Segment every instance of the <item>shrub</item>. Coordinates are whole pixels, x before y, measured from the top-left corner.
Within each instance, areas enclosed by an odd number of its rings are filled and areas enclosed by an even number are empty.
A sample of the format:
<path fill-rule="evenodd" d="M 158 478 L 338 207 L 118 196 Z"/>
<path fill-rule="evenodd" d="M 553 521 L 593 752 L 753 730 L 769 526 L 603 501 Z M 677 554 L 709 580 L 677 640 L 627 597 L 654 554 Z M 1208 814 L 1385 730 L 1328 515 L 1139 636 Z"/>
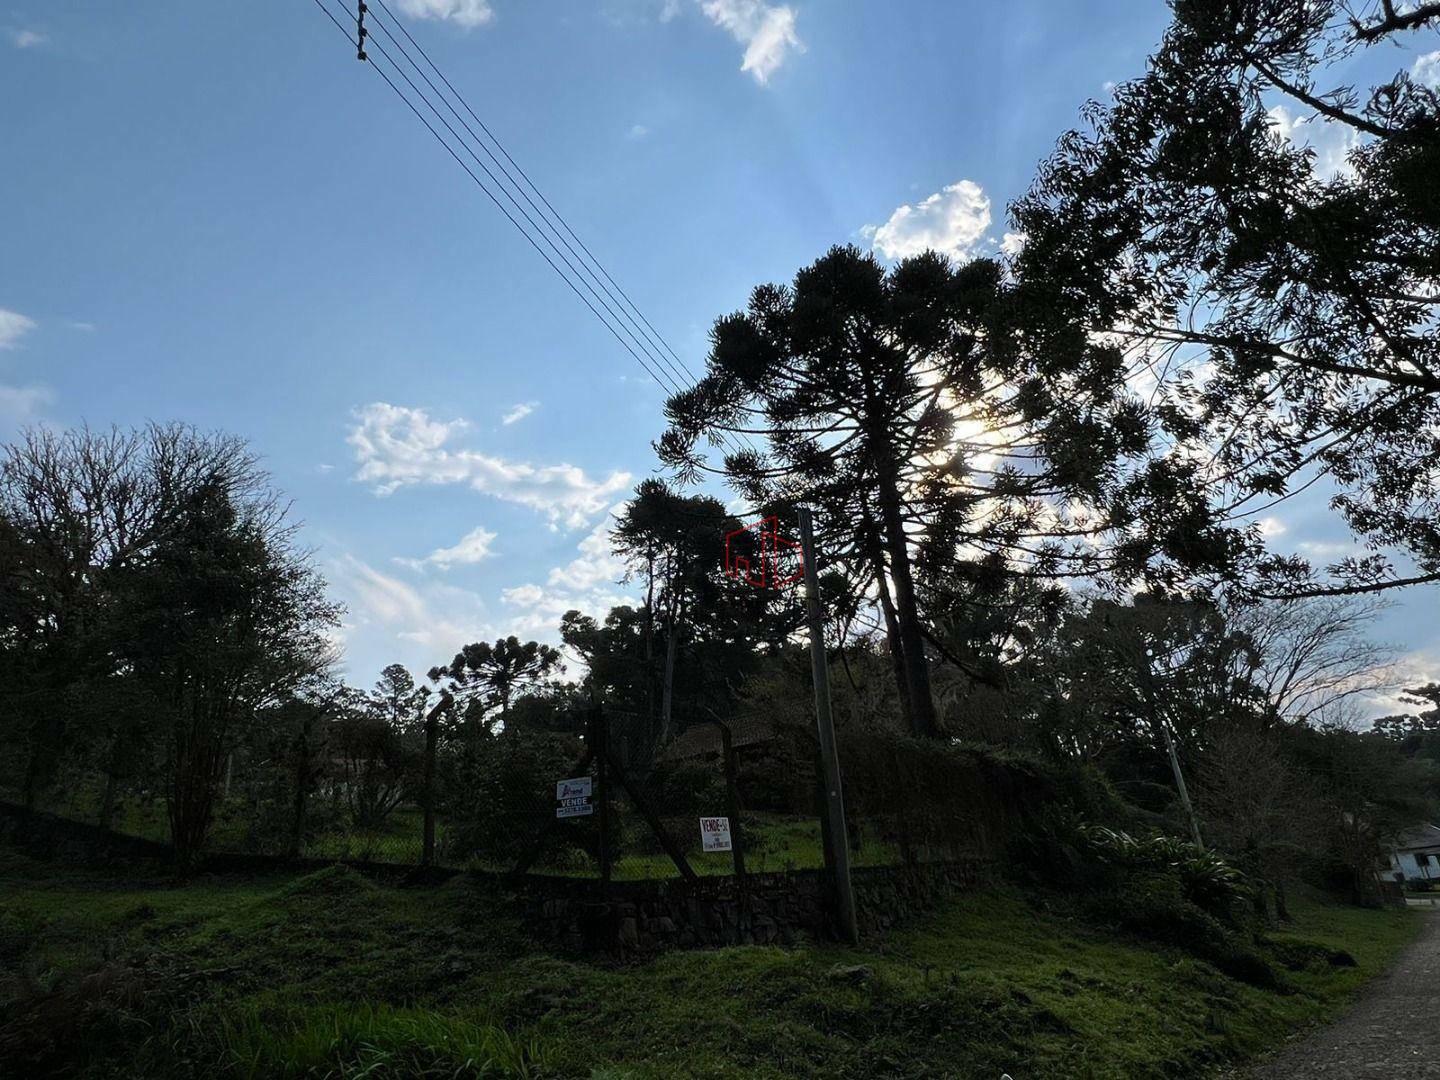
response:
<path fill-rule="evenodd" d="M 764 749 L 763 753 L 742 756 L 738 770 L 737 782 L 747 809 L 787 814 L 811 814 L 815 811 L 817 749 L 811 730 L 779 725 L 772 741 Z M 841 756 L 848 786 L 851 768 L 849 760 Z"/>
<path fill-rule="evenodd" d="M 473 858 L 489 862 L 511 860 L 535 839 L 541 828 L 553 819 L 555 783 L 574 767 L 577 746 L 572 738 L 543 732 L 507 731 L 500 734 L 468 739 L 453 747 L 441 758 L 439 772 L 440 810 L 447 819 L 447 855 L 461 860 Z M 559 836 L 575 845 L 593 849 L 594 817 L 570 820 Z"/>
<path fill-rule="evenodd" d="M 1284 988 L 1280 976 L 1249 939 L 1229 928 L 1186 896 L 1179 874 L 1167 869 L 1130 871 L 1114 889 L 1094 896 L 1084 905 L 1091 917 L 1131 933 L 1181 949 L 1215 966 L 1218 970 L 1250 984 L 1272 989 Z"/>
<path fill-rule="evenodd" d="M 878 823 L 880 833 L 897 843 L 908 862 L 923 852 L 938 851 L 950 856 L 1001 857 L 1020 844 L 1022 862 L 1028 854 L 1046 857 L 1037 847 L 1051 831 L 1051 820 L 1101 819 L 1125 821 L 1126 809 L 1096 771 L 1075 763 L 1048 761 L 1018 753 L 986 747 L 942 743 L 884 732 L 843 733 L 839 745 L 848 809 L 854 818 Z"/>
<path fill-rule="evenodd" d="M 1334 949 L 1320 943 L 1288 936 L 1281 938 L 1263 938 L 1259 940 L 1265 951 L 1288 970 L 1295 971 L 1318 968 L 1356 967 L 1356 961 L 1352 955 L 1344 950 Z"/>
<path fill-rule="evenodd" d="M 1176 878 L 1186 899 L 1206 911 L 1228 921 L 1234 919 L 1237 905 L 1251 898 L 1253 891 L 1242 873 L 1217 853 L 1176 838 L 1157 835 L 1141 838 L 1104 826 L 1083 823 L 1076 830 L 1084 851 L 1095 859 L 1114 868 L 1124 870 L 1171 871 Z"/>
<path fill-rule="evenodd" d="M 646 787 L 646 793 L 657 812 L 666 816 L 689 817 L 724 814 L 727 806 L 727 794 L 723 770 L 719 762 L 707 764 L 689 762 L 656 769 Z"/>

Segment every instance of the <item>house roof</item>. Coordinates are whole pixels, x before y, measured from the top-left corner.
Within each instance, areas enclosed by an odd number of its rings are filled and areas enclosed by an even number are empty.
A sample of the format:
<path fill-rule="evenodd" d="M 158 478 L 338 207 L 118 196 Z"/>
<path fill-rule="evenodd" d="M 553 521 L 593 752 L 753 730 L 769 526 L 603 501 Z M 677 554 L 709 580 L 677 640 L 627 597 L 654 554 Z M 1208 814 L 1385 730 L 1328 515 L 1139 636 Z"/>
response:
<path fill-rule="evenodd" d="M 669 760 L 678 761 L 720 754 L 722 747 L 721 731 L 716 723 L 704 722 L 688 727 L 663 750 L 662 757 Z M 766 743 L 776 739 L 783 724 L 769 717 L 746 716 L 729 721 L 733 748 L 740 749 Z"/>
<path fill-rule="evenodd" d="M 1440 827 L 1434 824 L 1426 823 L 1409 830 L 1400 836 L 1393 846 L 1396 851 L 1414 851 L 1432 849 L 1440 849 Z"/>

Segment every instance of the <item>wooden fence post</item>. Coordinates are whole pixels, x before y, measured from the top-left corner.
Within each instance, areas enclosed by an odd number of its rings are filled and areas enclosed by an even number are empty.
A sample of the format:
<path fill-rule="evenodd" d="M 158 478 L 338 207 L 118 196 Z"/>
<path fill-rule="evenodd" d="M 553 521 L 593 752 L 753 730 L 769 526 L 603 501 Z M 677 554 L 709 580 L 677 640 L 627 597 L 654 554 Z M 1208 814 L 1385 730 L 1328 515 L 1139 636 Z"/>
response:
<path fill-rule="evenodd" d="M 731 822 L 732 860 L 738 883 L 744 888 L 746 873 L 740 819 L 740 805 L 738 793 L 737 766 L 731 731 L 727 723 L 716 720 L 721 732 L 723 762 L 727 792 L 727 809 Z"/>
<path fill-rule="evenodd" d="M 597 702 L 593 707 L 591 717 L 591 734 L 592 744 L 596 749 L 596 779 L 599 786 L 598 801 L 599 825 L 599 855 L 601 890 L 603 896 L 608 898 L 613 871 L 613 862 L 610 778 L 610 745 L 608 720 L 603 711 L 603 706 Z"/>

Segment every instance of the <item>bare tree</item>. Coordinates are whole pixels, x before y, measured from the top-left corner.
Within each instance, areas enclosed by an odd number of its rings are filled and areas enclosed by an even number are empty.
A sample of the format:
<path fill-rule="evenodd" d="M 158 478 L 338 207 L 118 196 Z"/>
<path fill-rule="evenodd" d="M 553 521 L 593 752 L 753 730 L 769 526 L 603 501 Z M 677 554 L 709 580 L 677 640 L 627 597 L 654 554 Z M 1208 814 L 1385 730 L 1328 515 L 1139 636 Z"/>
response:
<path fill-rule="evenodd" d="M 1237 859 L 1243 868 L 1271 892 L 1278 917 L 1286 918 L 1285 885 L 1324 842 L 1323 807 L 1312 781 L 1286 759 L 1278 732 L 1228 726 L 1212 733 L 1205 753 L 1199 760 L 1196 772 L 1196 799 L 1211 841 Z"/>
<path fill-rule="evenodd" d="M 1239 608 L 1230 614 L 1230 623 L 1251 640 L 1254 668 L 1248 678 L 1266 699 L 1266 724 L 1295 724 L 1339 718 L 1343 704 L 1393 685 L 1393 647 L 1373 641 L 1368 634 L 1387 603 L 1370 597 L 1337 596 L 1285 601 L 1268 601 Z"/>

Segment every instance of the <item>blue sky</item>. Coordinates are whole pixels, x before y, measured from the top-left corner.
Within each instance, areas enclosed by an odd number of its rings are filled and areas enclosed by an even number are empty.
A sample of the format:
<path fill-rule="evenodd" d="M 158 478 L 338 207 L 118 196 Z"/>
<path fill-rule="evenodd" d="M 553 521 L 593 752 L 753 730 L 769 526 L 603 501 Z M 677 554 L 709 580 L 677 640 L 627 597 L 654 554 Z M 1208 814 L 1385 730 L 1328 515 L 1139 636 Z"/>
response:
<path fill-rule="evenodd" d="M 343 633 L 351 677 L 363 683 L 394 659 L 421 671 L 469 640 L 511 632 L 552 638 L 559 613 L 572 605 L 598 612 L 623 595 L 603 532 L 607 510 L 652 469 L 663 395 L 349 47 L 311 0 L 0 3 L 0 417 L 0 436 L 26 425 L 182 420 L 247 436 L 288 495 L 347 614 Z M 892 255 L 934 242 L 958 253 L 991 250 L 1006 239 L 1005 209 L 1084 102 L 1138 72 L 1169 19 L 1161 3 L 1025 2 L 1006 5 L 838 0 L 389 0 L 413 33 L 693 371 L 701 368 L 708 326 L 762 281 L 783 279 L 835 242 L 856 241 Z M 1380 634 L 1407 654 L 1405 678 L 1440 674 L 1434 591 L 1409 594 L 1386 615 Z M 1347 539 L 1313 499 L 1271 523 L 1277 542 L 1302 549 Z M 1327 132 L 1287 115 L 1276 119 L 1323 150 Z M 1394 52 L 1381 66 L 1406 67 L 1419 57 Z"/>

